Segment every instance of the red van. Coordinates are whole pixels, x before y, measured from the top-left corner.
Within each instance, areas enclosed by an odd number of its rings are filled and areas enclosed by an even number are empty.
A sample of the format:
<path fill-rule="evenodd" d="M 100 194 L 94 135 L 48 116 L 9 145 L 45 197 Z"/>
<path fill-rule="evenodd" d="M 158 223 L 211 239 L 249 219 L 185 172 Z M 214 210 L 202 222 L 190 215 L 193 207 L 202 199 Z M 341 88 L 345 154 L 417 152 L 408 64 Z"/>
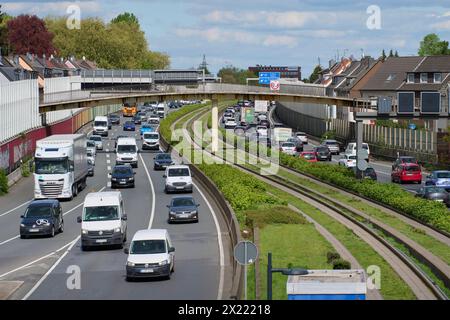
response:
<path fill-rule="evenodd" d="M 401 183 L 414 183 L 416 182 L 420 184 L 422 183 L 422 174 L 420 165 L 413 163 L 398 163 L 394 168 L 391 174 L 391 181 Z"/>

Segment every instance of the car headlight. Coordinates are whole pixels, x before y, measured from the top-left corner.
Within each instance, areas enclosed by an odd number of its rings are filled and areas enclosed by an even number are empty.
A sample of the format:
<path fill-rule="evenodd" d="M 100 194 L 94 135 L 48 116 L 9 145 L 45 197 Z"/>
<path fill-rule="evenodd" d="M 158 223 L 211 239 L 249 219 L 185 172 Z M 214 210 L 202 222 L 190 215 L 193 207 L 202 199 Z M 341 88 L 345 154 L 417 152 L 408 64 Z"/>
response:
<path fill-rule="evenodd" d="M 121 232 L 121 228 L 119 227 L 114 229 L 114 233 L 120 233 Z"/>
<path fill-rule="evenodd" d="M 127 264 L 127 266 L 134 267 L 135 265 L 135 263 L 128 261 Z"/>
<path fill-rule="evenodd" d="M 115 178 L 110 179 L 113 181 L 117 181 L 117 179 Z"/>
<path fill-rule="evenodd" d="M 50 223 L 45 223 L 44 226 L 48 227 L 49 225 L 50 227 Z"/>
<path fill-rule="evenodd" d="M 130 177 L 129 180 L 130 181 L 134 181 L 134 177 Z"/>
<path fill-rule="evenodd" d="M 20 227 L 25 227 L 25 225 L 24 224 L 20 224 Z"/>
<path fill-rule="evenodd" d="M 191 211 L 190 214 L 196 214 L 198 212 L 196 211 Z"/>
<path fill-rule="evenodd" d="M 81 232 L 83 234 L 88 234 L 88 230 L 82 229 Z"/>
<path fill-rule="evenodd" d="M 170 215 L 176 215 L 176 212 L 170 211 Z"/>
<path fill-rule="evenodd" d="M 168 264 L 168 260 L 164 260 L 160 262 L 159 263 L 160 266 L 164 266 L 164 265 Z"/>

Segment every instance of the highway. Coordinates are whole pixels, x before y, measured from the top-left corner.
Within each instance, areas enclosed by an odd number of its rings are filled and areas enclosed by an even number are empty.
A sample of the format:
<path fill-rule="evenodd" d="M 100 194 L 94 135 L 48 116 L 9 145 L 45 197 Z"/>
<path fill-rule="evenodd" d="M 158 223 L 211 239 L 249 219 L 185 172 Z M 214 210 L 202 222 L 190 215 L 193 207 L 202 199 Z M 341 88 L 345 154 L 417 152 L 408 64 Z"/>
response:
<path fill-rule="evenodd" d="M 88 187 L 70 202 L 62 202 L 65 226 L 65 231 L 54 238 L 44 238 L 20 239 L 18 235 L 20 216 L 33 196 L 33 177 L 25 178 L 12 188 L 7 196 L 0 198 L 0 277 L 1 281 L 23 281 L 21 287 L 10 297 L 14 299 L 48 299 L 52 300 L 69 299 L 215 299 L 225 297 L 227 286 L 226 279 L 232 276 L 226 266 L 220 266 L 220 256 L 228 252 L 219 246 L 218 236 L 226 233 L 221 227 L 221 219 L 215 212 L 215 207 L 205 194 L 205 190 L 201 190 L 196 186 L 192 195 L 199 204 L 199 223 L 185 224 L 167 224 L 167 206 L 172 196 L 164 193 L 163 171 L 153 171 L 153 151 L 140 152 L 139 165 L 136 170 L 136 188 L 120 189 L 124 199 L 125 210 L 128 216 L 128 243 L 137 230 L 149 228 L 163 228 L 168 229 L 175 247 L 175 271 L 170 280 L 157 280 L 130 282 L 125 282 L 125 266 L 127 255 L 120 249 L 106 249 L 84 252 L 80 250 L 80 225 L 76 221 L 77 216 L 81 216 L 83 199 L 88 192 L 110 190 L 108 175 L 115 163 L 114 144 L 113 138 L 120 134 L 134 136 L 141 145 L 138 128 L 136 132 L 122 132 L 122 125 L 113 127 L 108 138 L 104 138 L 104 152 L 97 153 L 94 177 L 88 178 Z M 66 282 L 70 275 L 67 271 L 70 266 L 79 266 L 81 273 L 81 289 L 68 289 Z"/>

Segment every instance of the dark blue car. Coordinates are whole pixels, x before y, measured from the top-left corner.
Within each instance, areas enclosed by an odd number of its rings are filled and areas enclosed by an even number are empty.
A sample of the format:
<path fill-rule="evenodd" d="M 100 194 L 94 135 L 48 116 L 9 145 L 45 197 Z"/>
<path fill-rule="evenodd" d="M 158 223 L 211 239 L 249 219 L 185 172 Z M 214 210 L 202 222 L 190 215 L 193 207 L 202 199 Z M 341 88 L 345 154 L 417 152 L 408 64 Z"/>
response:
<path fill-rule="evenodd" d="M 154 158 L 154 170 L 163 170 L 167 167 L 174 164 L 173 159 L 172 161 L 171 154 L 169 153 L 158 153 Z"/>
<path fill-rule="evenodd" d="M 21 217 L 20 230 L 20 236 L 22 239 L 30 236 L 45 235 L 54 237 L 57 232 L 62 233 L 64 230 L 64 224 L 62 210 L 61 206 L 58 200 L 54 199 L 48 200 L 33 200 L 28 206 L 25 212 Z"/>
<path fill-rule="evenodd" d="M 136 127 L 134 122 L 130 121 L 126 121 L 123 126 L 123 130 L 126 131 L 135 131 Z"/>
<path fill-rule="evenodd" d="M 450 171 L 446 170 L 437 170 L 439 171 L 434 171 L 429 175 L 427 177 L 425 183 L 426 186 L 435 185 L 433 186 L 445 188 L 448 193 L 450 190 Z"/>
<path fill-rule="evenodd" d="M 124 187 L 130 187 L 134 188 L 135 186 L 135 173 L 130 165 L 126 164 L 128 165 L 118 165 L 114 166 L 114 167 L 111 174 L 111 188 Z"/>
<path fill-rule="evenodd" d="M 196 203 L 194 198 L 191 196 L 181 196 L 177 197 L 173 197 L 168 207 L 169 211 L 168 223 L 183 221 L 181 222 L 198 222 L 198 208 L 200 205 Z"/>

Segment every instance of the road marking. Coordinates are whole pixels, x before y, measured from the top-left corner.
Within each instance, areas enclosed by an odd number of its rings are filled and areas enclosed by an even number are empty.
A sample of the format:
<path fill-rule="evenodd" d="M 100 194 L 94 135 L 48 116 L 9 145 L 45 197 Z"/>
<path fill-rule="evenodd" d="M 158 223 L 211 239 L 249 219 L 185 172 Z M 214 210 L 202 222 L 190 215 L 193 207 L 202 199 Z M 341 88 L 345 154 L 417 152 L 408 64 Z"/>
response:
<path fill-rule="evenodd" d="M 0 279 L 10 274 L 25 268 L 36 263 L 53 255 L 62 250 L 71 244 L 74 240 L 73 240 L 66 244 L 62 247 L 48 254 L 30 262 L 24 265 L 7 272 L 1 275 L 0 274 Z"/>
<path fill-rule="evenodd" d="M 111 166 L 107 166 L 107 170 L 110 171 L 111 171 Z"/>
<path fill-rule="evenodd" d="M 224 277 L 224 251 L 219 223 L 216 215 L 211 205 L 202 191 L 198 188 L 196 184 L 193 184 L 194 186 L 199 192 L 203 198 L 212 214 L 216 228 L 218 240 L 219 249 L 220 261 L 220 273 L 219 288 L 218 293 L 217 300 L 221 300 L 222 298 L 223 293 Z"/>
<path fill-rule="evenodd" d="M 30 200 L 26 202 L 21 204 L 18 206 L 2 214 L 0 214 L 0 217 L 4 216 L 10 213 L 23 206 L 31 202 L 33 200 Z"/>
<path fill-rule="evenodd" d="M 18 235 L 14 237 L 9 239 L 2 242 L 0 242 L 0 246 L 5 244 L 11 241 L 20 237 L 20 235 Z"/>
<path fill-rule="evenodd" d="M 106 161 L 107 164 L 110 164 L 111 162 L 108 158 Z"/>
<path fill-rule="evenodd" d="M 110 154 L 106 154 L 106 158 L 109 158 L 110 156 Z"/>
<path fill-rule="evenodd" d="M 143 166 L 148 178 L 148 180 L 150 184 L 152 195 L 152 205 L 150 219 L 148 227 L 148 229 L 151 229 L 153 222 L 155 211 L 155 206 L 156 198 L 154 186 L 150 175 L 146 165 L 143 159 L 142 154 L 139 154 L 139 156 L 143 164 Z"/>
<path fill-rule="evenodd" d="M 74 240 L 73 240 L 71 244 L 61 257 L 56 261 L 53 265 L 44 275 L 36 284 L 22 299 L 23 300 L 27 300 L 38 288 L 45 280 L 50 274 L 60 263 L 63 259 L 69 252 L 80 238 L 82 236 L 80 235 Z"/>
<path fill-rule="evenodd" d="M 109 152 L 109 149 L 106 149 L 105 152 Z"/>
<path fill-rule="evenodd" d="M 111 188 L 111 184 L 112 186 L 111 182 L 107 182 L 107 187 L 110 188 Z"/>

